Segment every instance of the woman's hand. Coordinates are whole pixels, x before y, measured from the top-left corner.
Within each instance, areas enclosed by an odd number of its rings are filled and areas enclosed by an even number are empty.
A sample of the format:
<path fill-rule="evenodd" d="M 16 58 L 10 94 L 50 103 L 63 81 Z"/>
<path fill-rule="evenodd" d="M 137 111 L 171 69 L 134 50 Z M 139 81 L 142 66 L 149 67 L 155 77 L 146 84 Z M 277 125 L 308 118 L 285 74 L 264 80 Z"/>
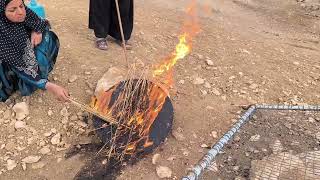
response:
<path fill-rule="evenodd" d="M 41 43 L 42 39 L 42 33 L 37 32 L 33 31 L 32 30 L 31 37 L 31 43 L 33 48 L 37 46 L 37 45 Z"/>
<path fill-rule="evenodd" d="M 46 85 L 46 89 L 50 92 L 55 95 L 58 100 L 64 102 L 68 102 L 69 100 L 69 92 L 68 94 L 67 90 L 60 86 L 50 82 L 47 82 Z"/>

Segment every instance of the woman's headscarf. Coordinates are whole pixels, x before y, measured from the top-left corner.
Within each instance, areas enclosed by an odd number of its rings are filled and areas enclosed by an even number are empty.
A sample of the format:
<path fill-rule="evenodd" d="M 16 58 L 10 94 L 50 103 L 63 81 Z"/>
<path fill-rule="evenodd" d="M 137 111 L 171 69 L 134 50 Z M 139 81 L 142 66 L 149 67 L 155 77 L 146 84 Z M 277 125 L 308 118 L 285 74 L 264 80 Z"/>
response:
<path fill-rule="evenodd" d="M 9 64 L 20 70 L 22 70 L 28 74 L 34 76 L 35 71 L 37 71 L 38 66 L 36 62 L 34 57 L 34 53 L 30 47 L 31 46 L 30 37 L 30 32 L 33 31 L 39 32 L 43 32 L 48 25 L 47 21 L 40 18 L 26 6 L 26 17 L 24 22 L 18 23 L 14 23 L 8 20 L 5 15 L 5 8 L 10 0 L 0 0 L 0 63 L 4 62 Z"/>

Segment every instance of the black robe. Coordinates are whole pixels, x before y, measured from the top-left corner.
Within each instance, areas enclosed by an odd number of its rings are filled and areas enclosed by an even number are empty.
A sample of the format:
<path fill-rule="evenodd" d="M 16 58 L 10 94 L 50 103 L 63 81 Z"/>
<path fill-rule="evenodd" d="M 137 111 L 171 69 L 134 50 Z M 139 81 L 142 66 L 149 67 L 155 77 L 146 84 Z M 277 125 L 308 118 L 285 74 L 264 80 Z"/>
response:
<path fill-rule="evenodd" d="M 105 38 L 109 35 L 117 40 L 121 40 L 121 35 L 119 26 L 115 0 L 90 0 L 89 19 L 89 28 L 94 30 L 95 36 L 98 38 Z M 134 9 L 133 0 L 118 0 L 124 34 L 125 40 L 129 40 L 133 29 L 133 14 Z"/>

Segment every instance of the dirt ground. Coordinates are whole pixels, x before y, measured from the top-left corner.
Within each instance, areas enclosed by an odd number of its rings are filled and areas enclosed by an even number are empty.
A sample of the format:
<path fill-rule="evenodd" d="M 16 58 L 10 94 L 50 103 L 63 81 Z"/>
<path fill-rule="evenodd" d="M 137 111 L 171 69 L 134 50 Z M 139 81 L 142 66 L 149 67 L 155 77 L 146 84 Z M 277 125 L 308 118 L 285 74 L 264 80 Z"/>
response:
<path fill-rule="evenodd" d="M 320 70 L 320 21 L 319 0 L 238 0 L 202 0 L 198 6 L 202 9 L 200 14 L 201 32 L 194 40 L 192 53 L 176 65 L 174 75 L 176 93 L 171 94 L 175 111 L 173 131 L 184 138 L 171 137 L 154 153 L 159 153 L 161 157 L 156 166 L 151 163 L 152 155 L 148 156 L 132 167 L 127 167 L 117 179 L 142 180 L 158 179 L 155 168 L 160 165 L 169 167 L 173 173 L 171 179 L 180 179 L 207 151 L 203 144 L 211 146 L 232 124 L 239 116 L 242 110 L 240 106 L 256 103 L 319 104 Z M 61 104 L 46 92 L 38 91 L 29 98 L 13 97 L 5 104 L 1 104 L 0 127 L 0 180 L 28 179 L 72 179 L 84 163 L 87 157 L 79 155 L 67 160 L 63 158 L 67 149 L 71 146 L 88 140 L 85 135 L 92 128 L 82 122 L 83 112 L 70 104 Z M 96 83 L 110 67 L 124 67 L 125 63 L 121 48 L 111 41 L 109 51 L 96 50 L 93 43 L 94 38 L 92 33 L 87 27 L 89 1 L 53 0 L 47 1 L 41 0 L 41 4 L 45 5 L 48 18 L 61 41 L 61 51 L 51 79 L 67 88 L 74 98 L 85 103 L 89 102 Z M 135 23 L 132 41 L 134 48 L 129 54 L 129 61 L 140 60 L 147 66 L 159 62 L 174 49 L 185 16 L 185 8 L 189 1 L 185 0 L 168 1 L 158 0 L 135 0 Z M 11 116 L 11 108 L 16 102 L 26 101 L 29 106 L 30 114 L 25 120 L 27 128 L 15 129 L 15 121 Z M 35 163 L 27 164 L 24 171 L 22 159 L 29 156 L 42 157 Z M 53 136 L 63 137 L 57 144 L 53 145 L 51 141 Z M 205 83 L 196 86 L 194 80 L 202 78 Z M 16 168 L 8 170 L 8 162 Z M 214 65 L 207 65 L 206 60 L 211 60 Z"/>

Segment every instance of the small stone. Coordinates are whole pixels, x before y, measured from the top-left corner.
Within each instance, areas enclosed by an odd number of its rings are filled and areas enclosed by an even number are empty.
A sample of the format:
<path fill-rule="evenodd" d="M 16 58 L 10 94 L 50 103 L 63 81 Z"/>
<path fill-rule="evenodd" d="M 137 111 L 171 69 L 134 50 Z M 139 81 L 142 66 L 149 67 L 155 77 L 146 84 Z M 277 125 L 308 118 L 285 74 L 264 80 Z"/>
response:
<path fill-rule="evenodd" d="M 205 83 L 205 80 L 201 78 L 197 77 L 199 78 L 195 78 L 195 80 L 193 82 L 194 85 L 201 85 Z"/>
<path fill-rule="evenodd" d="M 294 62 L 293 63 L 293 64 L 298 66 L 300 63 L 296 61 Z"/>
<path fill-rule="evenodd" d="M 57 163 L 60 163 L 62 160 L 62 158 L 58 158 L 57 161 Z"/>
<path fill-rule="evenodd" d="M 39 169 L 43 168 L 46 164 L 45 162 L 40 162 L 32 164 L 32 169 Z"/>
<path fill-rule="evenodd" d="M 172 133 L 173 136 L 176 140 L 180 141 L 184 141 L 185 139 L 184 135 L 180 132 L 176 131 L 178 130 L 173 130 Z"/>
<path fill-rule="evenodd" d="M 185 84 L 185 80 L 181 80 L 180 79 L 179 84 L 183 84 L 181 85 Z"/>
<path fill-rule="evenodd" d="M 54 135 L 55 134 L 57 133 L 57 130 L 54 128 L 52 128 L 51 131 Z"/>
<path fill-rule="evenodd" d="M 248 87 L 251 89 L 257 89 L 258 87 L 258 85 L 256 84 L 252 84 Z"/>
<path fill-rule="evenodd" d="M 241 168 L 238 166 L 234 166 L 233 169 L 233 171 L 237 171 Z"/>
<path fill-rule="evenodd" d="M 70 119 L 66 116 L 67 117 L 63 117 L 61 121 L 62 124 L 67 124 L 69 120 Z"/>
<path fill-rule="evenodd" d="M 211 87 L 210 83 L 206 82 L 205 81 L 204 87 L 210 89 Z"/>
<path fill-rule="evenodd" d="M 221 100 L 226 101 L 227 99 L 228 98 L 224 95 L 220 97 L 223 99 Z"/>
<path fill-rule="evenodd" d="M 52 135 L 52 132 L 51 131 L 43 134 L 45 137 L 48 137 Z"/>
<path fill-rule="evenodd" d="M 7 170 L 10 171 L 14 169 L 17 165 L 17 164 L 14 160 L 8 159 L 7 162 Z"/>
<path fill-rule="evenodd" d="M 204 58 L 204 56 L 200 54 L 197 54 L 197 55 L 199 59 L 199 60 L 203 60 Z"/>
<path fill-rule="evenodd" d="M 65 117 L 68 116 L 69 116 L 69 115 L 68 111 L 66 107 L 65 107 L 60 111 L 60 115 Z"/>
<path fill-rule="evenodd" d="M 216 131 L 212 131 L 211 134 L 211 135 L 215 140 L 218 136 L 218 133 Z"/>
<path fill-rule="evenodd" d="M 40 147 L 44 147 L 46 144 L 46 142 L 44 141 L 40 141 L 39 144 Z"/>
<path fill-rule="evenodd" d="M 78 78 L 78 76 L 76 75 L 72 75 L 69 79 L 69 83 L 71 83 L 75 82 Z"/>
<path fill-rule="evenodd" d="M 261 150 L 264 152 L 268 152 L 268 150 L 264 148 Z"/>
<path fill-rule="evenodd" d="M 211 91 L 214 95 L 219 96 L 221 95 L 220 91 L 218 89 L 214 88 L 212 89 L 211 90 Z"/>
<path fill-rule="evenodd" d="M 59 133 L 57 134 L 56 135 L 52 137 L 51 142 L 53 145 L 56 145 L 60 143 L 61 141 L 61 134 Z"/>
<path fill-rule="evenodd" d="M 315 123 L 316 121 L 313 117 L 309 117 L 308 120 L 310 123 Z"/>
<path fill-rule="evenodd" d="M 255 149 L 253 152 L 255 154 L 261 153 L 260 152 L 260 151 Z"/>
<path fill-rule="evenodd" d="M 236 142 L 240 142 L 240 140 L 241 140 L 239 136 L 235 136 L 234 141 Z"/>
<path fill-rule="evenodd" d="M 236 78 L 236 76 L 231 76 L 227 79 L 232 80 Z"/>
<path fill-rule="evenodd" d="M 41 149 L 40 148 L 39 152 L 44 155 L 48 154 L 48 152 L 49 154 L 51 150 L 47 147 L 45 147 Z"/>
<path fill-rule="evenodd" d="M 13 109 L 13 110 L 16 114 L 16 119 L 20 121 L 21 120 L 22 120 L 29 115 L 29 107 L 26 102 L 20 102 L 22 103 L 18 103 L 14 105 L 12 109 Z"/>
<path fill-rule="evenodd" d="M 186 150 L 184 150 L 183 153 L 183 155 L 187 157 L 188 155 L 189 157 L 190 152 Z"/>
<path fill-rule="evenodd" d="M 24 171 L 28 168 L 27 167 L 26 163 L 22 162 L 24 163 L 21 163 L 22 168 Z"/>
<path fill-rule="evenodd" d="M 256 142 L 260 140 L 260 135 L 253 135 L 255 136 L 251 136 L 250 139 L 251 142 Z"/>
<path fill-rule="evenodd" d="M 152 160 L 152 164 L 156 165 L 158 162 L 161 156 L 161 155 L 157 153 L 158 154 L 153 155 Z"/>
<path fill-rule="evenodd" d="M 210 106 L 207 106 L 206 109 L 209 110 L 214 110 L 214 107 Z"/>
<path fill-rule="evenodd" d="M 22 151 L 26 149 L 26 147 L 22 147 L 18 146 L 16 149 L 21 152 Z"/>
<path fill-rule="evenodd" d="M 27 157 L 23 159 L 22 158 L 22 162 L 29 164 L 35 163 L 39 161 L 41 158 L 41 156 L 29 156 Z"/>
<path fill-rule="evenodd" d="M 210 147 L 206 144 L 202 144 L 201 147 L 202 148 L 208 148 Z"/>
<path fill-rule="evenodd" d="M 203 96 L 205 96 L 209 93 L 205 90 L 200 90 L 202 95 Z"/>
<path fill-rule="evenodd" d="M 177 158 L 174 156 L 170 156 L 170 157 L 166 159 L 169 161 L 173 161 Z"/>
<path fill-rule="evenodd" d="M 91 72 L 90 71 L 86 71 L 85 74 L 86 75 L 91 75 Z"/>
<path fill-rule="evenodd" d="M 58 79 L 58 77 L 54 76 L 53 79 L 55 81 L 59 80 Z"/>
<path fill-rule="evenodd" d="M 206 63 L 208 66 L 213 66 L 214 64 L 212 60 L 208 59 L 207 58 Z"/>
<path fill-rule="evenodd" d="M 47 116 L 52 116 L 53 115 L 53 111 L 51 110 L 49 110 L 47 114 L 49 115 Z"/>
<path fill-rule="evenodd" d="M 212 171 L 217 173 L 218 171 L 218 167 L 215 161 L 214 161 L 209 165 L 208 170 L 211 171 Z"/>
<path fill-rule="evenodd" d="M 159 178 L 163 179 L 164 178 L 171 178 L 172 174 L 172 170 L 170 168 L 163 166 L 158 166 L 156 169 L 157 174 Z"/>
<path fill-rule="evenodd" d="M 15 129 L 25 129 L 26 127 L 26 122 L 20 121 L 16 121 L 15 124 Z"/>

